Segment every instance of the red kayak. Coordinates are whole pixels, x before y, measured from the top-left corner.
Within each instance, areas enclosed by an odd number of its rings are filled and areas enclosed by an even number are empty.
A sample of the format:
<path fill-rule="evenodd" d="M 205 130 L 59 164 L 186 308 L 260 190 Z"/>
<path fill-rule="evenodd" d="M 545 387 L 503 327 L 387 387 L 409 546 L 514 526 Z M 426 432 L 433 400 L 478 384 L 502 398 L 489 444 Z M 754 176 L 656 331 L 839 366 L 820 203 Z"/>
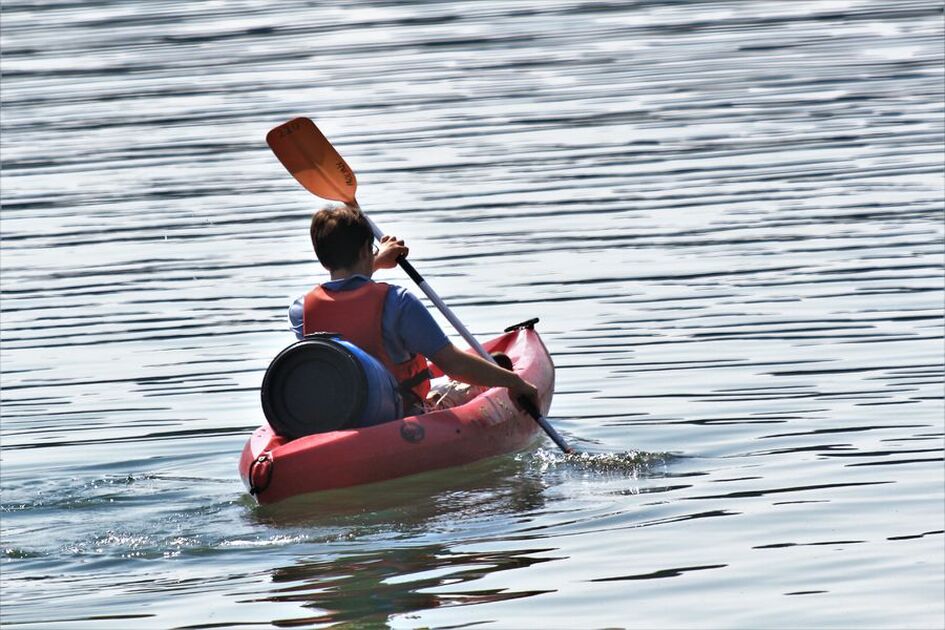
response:
<path fill-rule="evenodd" d="M 513 404 L 505 388 L 492 388 L 456 407 L 405 418 L 370 427 L 321 433 L 290 440 L 277 435 L 267 422 L 254 432 L 244 447 L 239 464 L 240 475 L 249 492 L 262 504 L 274 503 L 296 495 L 377 482 L 437 469 L 460 465 L 527 448 L 540 432 L 539 425 L 526 413 Z M 524 327 L 514 329 L 482 345 L 491 353 L 504 353 L 512 360 L 514 370 L 538 388 L 543 415 L 550 407 L 554 384 L 554 367 L 549 354 L 535 329 Z"/>

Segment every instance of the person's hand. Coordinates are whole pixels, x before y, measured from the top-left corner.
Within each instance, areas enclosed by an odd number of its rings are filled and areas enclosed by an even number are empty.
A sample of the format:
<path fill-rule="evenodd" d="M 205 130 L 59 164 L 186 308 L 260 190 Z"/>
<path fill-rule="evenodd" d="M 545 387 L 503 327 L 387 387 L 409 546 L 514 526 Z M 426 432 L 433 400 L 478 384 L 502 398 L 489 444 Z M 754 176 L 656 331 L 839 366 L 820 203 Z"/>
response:
<path fill-rule="evenodd" d="M 409 253 L 409 248 L 406 247 L 403 240 L 398 240 L 396 236 L 385 235 L 381 238 L 378 252 L 374 258 L 374 269 L 389 269 L 397 266 L 397 262 L 400 257 L 406 257 Z"/>
<path fill-rule="evenodd" d="M 536 387 L 527 381 L 519 377 L 517 380 L 518 382 L 508 388 L 510 396 L 515 404 L 521 406 L 520 398 L 523 398 L 532 404 L 534 409 L 540 413 L 540 403 L 538 395 L 538 391 Z"/>

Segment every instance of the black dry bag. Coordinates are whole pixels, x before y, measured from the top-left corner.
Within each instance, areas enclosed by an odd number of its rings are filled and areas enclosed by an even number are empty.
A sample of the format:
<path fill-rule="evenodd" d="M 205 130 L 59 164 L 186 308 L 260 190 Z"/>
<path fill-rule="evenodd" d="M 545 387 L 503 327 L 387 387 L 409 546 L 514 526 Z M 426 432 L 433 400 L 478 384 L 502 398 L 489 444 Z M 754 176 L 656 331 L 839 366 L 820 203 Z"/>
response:
<path fill-rule="evenodd" d="M 392 375 L 374 358 L 356 346 L 330 333 L 318 333 L 291 345 L 278 354 L 267 369 L 261 388 L 262 407 L 269 424 L 278 434 L 291 439 L 318 433 L 373 425 L 402 417 L 402 401 Z"/>

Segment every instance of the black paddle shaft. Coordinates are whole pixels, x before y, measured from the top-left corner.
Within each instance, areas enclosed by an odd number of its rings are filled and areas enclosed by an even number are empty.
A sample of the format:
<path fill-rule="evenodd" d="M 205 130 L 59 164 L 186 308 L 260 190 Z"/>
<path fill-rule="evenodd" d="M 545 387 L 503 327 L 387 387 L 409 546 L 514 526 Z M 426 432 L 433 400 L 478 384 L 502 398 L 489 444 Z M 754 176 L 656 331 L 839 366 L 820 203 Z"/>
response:
<path fill-rule="evenodd" d="M 529 399 L 523 396 L 518 399 L 519 404 L 536 422 L 564 453 L 571 454 L 575 452 L 566 442 L 563 438 L 547 421 L 537 408 L 532 403 Z"/>
<path fill-rule="evenodd" d="M 412 280 L 419 285 L 425 281 L 421 275 L 405 257 L 402 256 L 397 259 L 397 263 Z"/>

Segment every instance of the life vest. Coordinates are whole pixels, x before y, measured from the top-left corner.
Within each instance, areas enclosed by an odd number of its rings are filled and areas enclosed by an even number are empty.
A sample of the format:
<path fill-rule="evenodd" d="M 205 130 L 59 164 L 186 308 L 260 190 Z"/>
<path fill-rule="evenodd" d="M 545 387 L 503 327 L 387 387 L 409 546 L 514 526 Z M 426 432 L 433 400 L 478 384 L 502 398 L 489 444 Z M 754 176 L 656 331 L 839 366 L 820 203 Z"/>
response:
<path fill-rule="evenodd" d="M 382 318 L 389 285 L 371 281 L 356 289 L 343 291 L 328 291 L 319 285 L 304 296 L 303 333 L 307 335 L 316 332 L 335 332 L 379 360 L 391 373 L 399 384 L 401 393 L 405 398 L 405 409 L 424 400 L 430 389 L 430 374 L 427 360 L 419 353 L 401 364 L 393 362 L 384 348 L 382 333 Z"/>

